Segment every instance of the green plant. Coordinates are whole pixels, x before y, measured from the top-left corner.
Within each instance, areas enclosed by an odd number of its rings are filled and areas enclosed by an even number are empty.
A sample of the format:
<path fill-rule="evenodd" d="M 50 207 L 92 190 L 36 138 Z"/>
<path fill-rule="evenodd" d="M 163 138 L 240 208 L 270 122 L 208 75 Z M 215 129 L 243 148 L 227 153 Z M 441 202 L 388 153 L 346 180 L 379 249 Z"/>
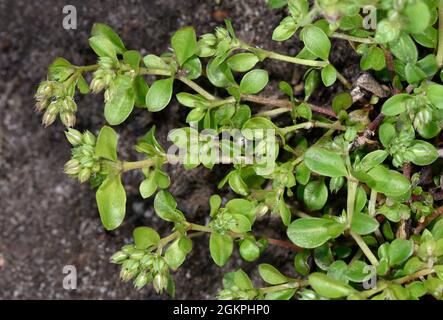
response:
<path fill-rule="evenodd" d="M 230 23 L 198 38 L 192 27 L 181 28 L 172 36 L 170 52 L 142 57 L 139 52 L 127 49 L 117 34 L 105 25 L 95 24 L 89 44 L 99 57 L 97 65 L 75 66 L 59 57 L 49 68 L 47 81 L 42 82 L 36 93 L 37 111 L 44 111 L 43 123 L 50 126 L 58 116 L 67 128 L 66 137 L 73 147 L 72 158 L 65 166 L 65 173 L 97 188 L 96 197 L 101 220 L 107 231 L 118 228 L 126 215 L 126 193 L 120 177 L 130 170 L 141 170 L 146 178 L 139 184 L 142 198 L 154 197 L 155 214 L 174 225 L 171 233 L 163 238 L 153 228 L 141 227 L 134 229 L 134 241 L 112 256 L 111 262 L 121 265 L 121 279 L 134 282 L 136 289 L 152 283 L 156 291 L 174 295 L 174 280 L 170 273 L 180 267 L 192 249 L 192 238 L 208 234 L 211 257 L 218 266 L 225 266 L 236 246 L 245 262 L 256 261 L 269 246 L 278 246 L 294 251 L 294 276 L 284 275 L 270 264 L 259 264 L 259 275 L 268 286 L 256 287 L 243 270 L 226 273 L 219 298 L 226 299 L 418 299 L 427 294 L 441 300 L 443 292 L 443 249 L 442 164 L 436 147 L 443 124 L 443 88 L 441 84 L 443 60 L 443 22 L 437 18 L 443 14 L 443 1 L 422 0 L 390 1 L 317 0 L 310 6 L 307 0 L 271 0 L 270 7 L 287 7 L 288 14 L 275 29 L 273 39 L 281 42 L 298 34 L 305 47 L 294 57 L 256 47 L 238 39 Z M 104 92 L 104 116 L 110 126 L 122 125 L 136 106 L 156 113 L 167 107 L 173 96 L 176 81 L 184 83 L 192 91 L 176 93 L 177 102 L 190 109 L 185 122 L 199 125 L 173 130 L 169 136 L 174 152 L 167 151 L 155 138 L 155 126 L 134 146 L 145 159 L 133 162 L 120 160 L 117 153 L 118 134 L 109 126 L 104 126 L 96 136 L 88 131 L 82 133 L 73 129 L 77 108 L 74 99 L 77 90 L 83 94 Z M 190 170 L 201 165 L 209 169 L 220 163 L 230 163 L 232 169 L 218 185 L 229 201 L 215 194 L 210 199 L 210 222 L 204 226 L 189 221 L 169 192 L 170 178 L 163 168 L 167 162 L 176 162 Z M 330 63 L 331 39 L 345 39 L 361 57 L 361 70 L 371 70 L 379 81 L 389 86 L 389 92 L 365 98 L 351 95 L 352 84 Z M 290 84 L 281 81 L 279 87 L 286 99 L 273 99 L 258 94 L 268 85 L 269 73 L 262 68 L 267 60 L 278 60 L 308 67 L 304 77 L 304 97 L 296 97 Z M 266 214 L 279 215 L 289 240 L 268 238 L 253 232 L 254 226 Z M 332 86 L 338 80 L 344 90 L 333 99 L 332 108 L 313 105 L 309 100 L 319 85 Z M 377 9 L 377 26 L 375 30 L 365 28 L 362 8 L 369 5 Z M 198 84 L 196 80 L 204 77 L 222 93 L 220 98 Z M 277 116 L 289 114 L 292 122 L 283 127 Z M 270 110 L 256 112 L 255 105 L 266 105 Z M 149 86 L 145 75 L 158 76 Z M 92 81 L 88 84 L 84 75 L 93 71 Z M 226 133 L 232 137 L 219 140 Z M 233 193 L 226 194 L 227 184 Z M 215 149 L 225 156 L 220 159 Z"/>

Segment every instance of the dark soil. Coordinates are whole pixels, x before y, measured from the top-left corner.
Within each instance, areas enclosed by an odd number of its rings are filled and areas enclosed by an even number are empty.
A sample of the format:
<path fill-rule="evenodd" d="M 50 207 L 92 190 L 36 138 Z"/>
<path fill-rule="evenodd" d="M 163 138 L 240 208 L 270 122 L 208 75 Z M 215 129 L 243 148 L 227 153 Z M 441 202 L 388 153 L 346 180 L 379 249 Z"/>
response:
<path fill-rule="evenodd" d="M 222 22 L 220 18 L 226 15 L 232 19 L 239 37 L 257 45 L 284 53 L 295 54 L 300 50 L 300 44 L 295 39 L 281 44 L 271 41 L 272 30 L 285 13 L 267 9 L 264 0 L 225 1 L 174 0 L 150 1 L 145 0 L 69 1 L 46 0 L 42 1 L 0 0 L 0 285 L 0 299 L 159 299 L 167 296 L 157 296 L 150 287 L 139 292 L 118 279 L 119 268 L 107 262 L 109 257 L 123 245 L 131 240 L 132 228 L 142 225 L 154 226 L 166 235 L 170 226 L 161 222 L 154 214 L 151 201 L 144 201 L 137 195 L 141 177 L 136 173 L 125 175 L 125 184 L 128 196 L 127 218 L 121 228 L 111 233 L 105 232 L 101 225 L 95 202 L 94 194 L 87 185 L 80 185 L 63 174 L 63 165 L 69 158 L 70 148 L 63 135 L 63 128 L 59 123 L 45 130 L 40 123 L 41 117 L 34 113 L 32 96 L 37 85 L 45 77 L 47 66 L 59 55 L 78 65 L 94 64 L 96 58 L 88 46 L 89 32 L 94 22 L 102 22 L 111 26 L 121 35 L 128 48 L 140 49 L 143 55 L 150 53 L 160 54 L 168 49 L 170 35 L 177 29 L 185 25 L 193 25 L 199 34 L 211 31 Z M 212 299 L 221 286 L 222 273 L 242 267 L 249 273 L 255 273 L 255 266 L 243 263 L 237 255 L 220 271 L 209 258 L 207 238 L 195 242 L 194 250 L 176 274 L 178 299 Z M 169 169 L 173 183 L 170 190 L 176 197 L 180 207 L 192 221 L 205 223 L 208 198 L 215 191 L 214 187 L 224 174 L 220 168 L 214 174 L 204 169 L 188 171 L 175 167 Z M 164 143 L 168 131 L 184 124 L 184 113 L 174 101 L 165 111 L 152 115 L 144 110 L 137 110 L 123 126 L 116 128 L 121 137 L 119 151 L 121 159 L 134 159 L 138 156 L 130 149 L 136 139 L 156 123 L 159 140 Z M 104 124 L 102 98 L 98 96 L 78 96 L 78 130 L 90 129 L 95 132 Z M 273 79 L 284 80 L 297 84 L 305 69 L 283 63 L 270 62 L 265 64 Z M 338 43 L 338 52 L 333 58 L 346 77 L 353 78 L 357 59 L 349 56 L 350 49 Z M 259 262 L 270 261 L 289 270 L 293 253 L 271 248 Z M 62 28 L 62 7 L 72 3 L 78 10 L 78 29 L 67 31 Z M 75 265 L 78 273 L 78 289 L 71 291 L 63 289 L 64 265 Z M 330 95 L 320 92 L 321 96 L 313 97 L 314 102 L 328 102 Z M 272 80 L 272 87 L 266 92 L 270 96 L 278 96 L 276 80 Z M 266 232 L 284 237 L 272 230 L 279 224 L 269 220 Z M 342 90 L 337 86 L 332 90 Z"/>

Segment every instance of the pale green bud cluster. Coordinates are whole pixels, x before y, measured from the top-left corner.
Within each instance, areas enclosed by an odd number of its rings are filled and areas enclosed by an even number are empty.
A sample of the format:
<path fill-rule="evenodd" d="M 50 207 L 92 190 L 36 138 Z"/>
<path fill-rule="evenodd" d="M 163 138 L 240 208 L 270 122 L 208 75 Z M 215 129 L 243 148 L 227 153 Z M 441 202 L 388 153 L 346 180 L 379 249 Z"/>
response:
<path fill-rule="evenodd" d="M 167 288 L 169 279 L 169 267 L 165 260 L 161 255 L 138 249 L 133 245 L 127 245 L 122 248 L 122 250 L 115 253 L 110 259 L 112 263 L 119 264 L 121 265 L 121 269 L 120 276 L 123 281 L 128 282 L 132 280 L 135 288 L 139 290 L 143 288 L 143 287 L 152 283 L 157 293 L 162 293 Z"/>
<path fill-rule="evenodd" d="M 218 294 L 218 299 L 223 300 L 252 300 L 256 299 L 259 294 L 257 290 L 256 289 L 244 290 L 234 285 L 231 288 L 222 290 Z"/>
<path fill-rule="evenodd" d="M 35 107 L 36 111 L 41 112 L 45 111 L 41 122 L 46 126 L 53 124 L 59 115 L 61 122 L 67 127 L 74 127 L 76 120 L 75 114 L 77 110 L 77 106 L 72 97 L 67 94 L 65 87 L 61 83 L 52 81 L 44 81 L 39 86 L 35 95 L 36 103 Z"/>
<path fill-rule="evenodd" d="M 71 128 L 65 134 L 68 140 L 73 147 L 71 160 L 66 163 L 64 169 L 65 173 L 72 177 L 77 179 L 82 183 L 89 181 L 91 177 L 97 174 L 101 171 L 101 166 L 99 161 L 99 157 L 95 157 L 95 151 L 96 137 L 91 132 L 87 131 L 83 133 Z"/>
<path fill-rule="evenodd" d="M 223 234 L 230 230 L 236 226 L 236 221 L 232 215 L 226 212 L 222 212 L 227 209 L 220 209 L 221 212 L 219 213 L 213 221 L 211 221 L 209 225 L 210 225 L 211 229 L 212 229 L 217 232 Z"/>
<path fill-rule="evenodd" d="M 99 60 L 99 68 L 95 72 L 93 78 L 90 85 L 91 91 L 96 94 L 109 87 L 116 77 L 116 67 L 115 63 L 111 58 L 107 57 L 101 57 Z"/>

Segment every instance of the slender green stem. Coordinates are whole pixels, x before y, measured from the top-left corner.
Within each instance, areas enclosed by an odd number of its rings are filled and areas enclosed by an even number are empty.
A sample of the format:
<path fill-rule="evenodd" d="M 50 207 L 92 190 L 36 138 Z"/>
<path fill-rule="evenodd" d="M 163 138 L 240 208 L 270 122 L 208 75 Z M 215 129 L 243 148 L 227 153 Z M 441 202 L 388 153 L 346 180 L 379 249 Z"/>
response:
<path fill-rule="evenodd" d="M 428 268 L 426 268 L 410 275 L 390 281 L 380 281 L 377 286 L 378 287 L 362 292 L 361 294 L 363 297 L 368 298 L 386 289 L 390 283 L 399 284 L 404 284 L 412 281 L 418 278 L 424 277 L 424 276 L 432 274 L 436 271 L 435 270 Z"/>
<path fill-rule="evenodd" d="M 308 286 L 309 285 L 308 281 L 304 280 L 297 280 L 295 281 L 269 287 L 260 288 L 261 293 L 265 294 L 270 293 L 281 291 L 287 289 L 294 289 Z"/>
<path fill-rule="evenodd" d="M 350 231 L 350 234 L 354 239 L 357 243 L 360 248 L 371 263 L 374 266 L 378 266 L 379 264 L 378 260 L 364 241 L 361 237 L 361 236 L 356 233 L 352 231 Z"/>
<path fill-rule="evenodd" d="M 278 109 L 274 109 L 261 112 L 257 113 L 256 116 L 270 117 L 277 116 L 284 113 L 290 112 L 292 110 L 285 108 L 276 108 Z"/>
<path fill-rule="evenodd" d="M 125 172 L 129 171 L 134 170 L 140 169 L 147 168 L 154 166 L 158 160 L 154 159 L 146 159 L 144 160 L 132 162 L 123 162 L 122 165 L 122 171 Z"/>
<path fill-rule="evenodd" d="M 393 280 L 393 282 L 397 283 L 398 284 L 402 284 L 407 283 L 418 278 L 424 277 L 424 276 L 432 274 L 436 271 L 435 270 L 431 268 L 427 268 L 422 270 L 421 270 L 414 273 L 410 275 L 405 276 L 401 278 Z"/>
<path fill-rule="evenodd" d="M 440 68 L 443 67 L 443 0 L 440 0 L 438 9 L 439 15 L 438 42 L 438 48 L 436 57 L 437 63 L 437 64 Z"/>
<path fill-rule="evenodd" d="M 346 89 L 350 89 L 352 88 L 352 84 L 339 72 L 336 69 L 337 78 L 344 86 Z"/>
<path fill-rule="evenodd" d="M 315 121 L 308 121 L 310 122 L 306 122 L 298 124 L 293 125 L 288 127 L 282 128 L 281 129 L 282 134 L 284 135 L 290 132 L 295 131 L 300 129 L 304 129 L 317 128 L 315 127 L 321 128 L 325 128 L 339 130 L 345 131 L 347 127 L 336 123 L 327 123 Z"/>
<path fill-rule="evenodd" d="M 376 213 L 375 209 L 376 207 L 377 195 L 377 191 L 376 191 L 373 189 L 371 189 L 370 199 L 369 202 L 368 207 L 369 215 L 373 217 L 375 217 Z"/>
<path fill-rule="evenodd" d="M 275 245 L 283 248 L 290 249 L 297 252 L 301 252 L 303 250 L 290 242 L 282 240 L 265 237 L 258 235 L 254 235 L 258 238 L 262 238 L 267 240 L 269 244 Z M 209 227 L 200 225 L 192 223 L 188 223 L 187 226 L 187 230 L 190 231 L 194 231 L 207 233 L 211 233 L 214 231 Z M 234 238 L 238 238 L 240 239 L 244 238 L 244 234 L 237 233 L 233 232 L 229 232 L 228 235 Z"/>
<path fill-rule="evenodd" d="M 354 213 L 355 208 L 356 194 L 358 183 L 353 177 L 348 178 L 347 207 L 347 229 L 351 229 L 352 220 Z"/>
<path fill-rule="evenodd" d="M 99 64 L 93 64 L 95 65 L 82 66 L 77 68 L 78 71 L 82 73 L 85 72 L 89 72 L 97 70 L 99 68 Z"/>
<path fill-rule="evenodd" d="M 164 247 L 169 243 L 173 241 L 178 238 L 181 234 L 179 231 L 174 231 L 176 232 L 172 233 L 166 237 L 161 239 L 158 245 L 157 249 L 157 253 L 160 254 L 161 254 Z"/>
<path fill-rule="evenodd" d="M 321 67 L 321 68 L 326 66 L 330 63 L 326 61 L 307 60 L 289 56 L 277 53 L 271 51 L 267 51 L 268 55 L 268 58 L 272 59 L 291 63 L 296 64 L 314 67 Z"/>
<path fill-rule="evenodd" d="M 195 82 L 191 80 L 184 77 L 177 77 L 177 79 L 184 83 L 198 93 L 208 100 L 216 100 L 216 98 L 200 86 Z"/>
<path fill-rule="evenodd" d="M 163 69 L 150 69 L 142 67 L 141 69 L 140 67 L 140 75 L 153 75 L 166 76 L 170 76 L 172 75 L 171 71 Z"/>
<path fill-rule="evenodd" d="M 337 33 L 333 33 L 332 36 L 334 38 L 346 40 L 354 42 L 356 42 L 368 44 L 372 44 L 376 43 L 375 40 L 374 40 L 370 38 L 362 38 L 335 32 Z"/>

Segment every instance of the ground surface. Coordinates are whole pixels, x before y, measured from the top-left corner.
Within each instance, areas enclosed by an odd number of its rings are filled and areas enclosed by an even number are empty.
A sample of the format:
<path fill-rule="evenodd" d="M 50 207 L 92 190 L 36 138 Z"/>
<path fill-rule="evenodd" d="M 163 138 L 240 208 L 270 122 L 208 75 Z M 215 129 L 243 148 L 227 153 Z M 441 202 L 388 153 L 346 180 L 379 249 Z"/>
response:
<path fill-rule="evenodd" d="M 154 216 L 151 202 L 141 200 L 137 191 L 140 176 L 134 174 L 125 177 L 128 196 L 128 213 L 123 226 L 117 232 L 107 233 L 101 227 L 93 194 L 86 185 L 80 185 L 66 177 L 62 171 L 63 165 L 69 158 L 69 147 L 63 136 L 63 129 L 59 123 L 45 130 L 40 124 L 41 117 L 33 112 L 33 92 L 36 86 L 45 76 L 47 67 L 55 57 L 62 56 L 78 65 L 93 64 L 96 58 L 86 44 L 93 22 L 102 22 L 110 25 L 122 36 L 128 48 L 139 48 L 143 54 L 152 53 L 159 54 L 168 49 L 169 37 L 177 29 L 185 25 L 194 25 L 199 34 L 212 31 L 225 14 L 232 19 L 240 37 L 254 44 L 285 53 L 296 54 L 301 46 L 295 41 L 289 41 L 283 45 L 271 41 L 271 32 L 283 15 L 282 11 L 270 11 L 263 0 L 223 1 L 218 6 L 216 1 L 180 0 L 61 1 L 51 0 L 34 1 L 16 0 L 0 0 L 0 299 L 161 299 L 149 288 L 139 292 L 118 280 L 118 268 L 108 263 L 109 256 L 130 240 L 134 226 L 147 225 L 157 227 L 165 233 L 168 228 Z M 188 260 L 176 274 L 178 299 L 212 299 L 221 286 L 222 274 L 209 259 L 207 237 L 195 242 L 195 248 Z M 223 172 L 212 175 L 204 169 L 186 173 L 178 168 L 169 168 L 173 182 L 171 191 L 177 198 L 180 207 L 192 220 L 204 223 L 208 199 Z M 138 110 L 123 127 L 117 129 L 121 137 L 120 158 L 133 160 L 136 156 L 131 150 L 131 145 L 155 123 L 158 127 L 158 136 L 162 142 L 170 129 L 184 124 L 184 116 L 174 101 L 165 111 L 153 116 L 144 110 Z M 104 122 L 102 115 L 103 106 L 101 97 L 78 97 L 79 115 L 77 128 L 97 131 Z M 304 70 L 287 64 L 267 63 L 266 68 L 272 72 L 273 79 L 284 79 L 296 85 Z M 76 5 L 78 16 L 78 29 L 67 31 L 62 28 L 62 7 L 68 4 Z M 78 273 L 78 290 L 70 291 L 62 289 L 64 265 L 75 265 Z M 291 253 L 272 249 L 260 260 L 290 266 Z M 352 71 L 356 61 L 339 50 L 334 58 L 336 67 Z M 241 266 L 241 260 L 235 257 L 222 271 L 226 272 Z M 246 265 L 245 270 L 251 273 L 255 269 L 253 265 Z M 273 96 L 279 94 L 271 89 L 268 93 Z M 268 221 L 271 230 L 274 222 Z"/>

